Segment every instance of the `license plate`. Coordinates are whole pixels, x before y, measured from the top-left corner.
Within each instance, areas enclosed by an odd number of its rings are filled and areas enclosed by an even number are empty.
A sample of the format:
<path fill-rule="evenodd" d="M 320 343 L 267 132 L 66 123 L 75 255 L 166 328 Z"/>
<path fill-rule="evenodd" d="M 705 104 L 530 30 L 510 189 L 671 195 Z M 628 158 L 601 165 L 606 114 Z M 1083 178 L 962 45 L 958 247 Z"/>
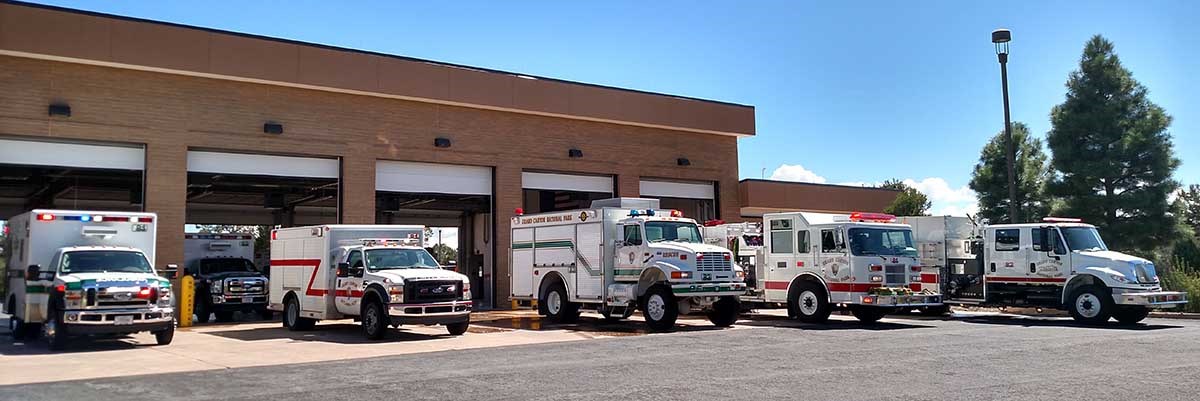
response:
<path fill-rule="evenodd" d="M 253 303 L 253 297 L 242 297 L 242 303 Z"/>
<path fill-rule="evenodd" d="M 129 325 L 133 324 L 133 316 L 129 315 L 122 316 L 116 316 L 114 320 L 114 325 Z"/>

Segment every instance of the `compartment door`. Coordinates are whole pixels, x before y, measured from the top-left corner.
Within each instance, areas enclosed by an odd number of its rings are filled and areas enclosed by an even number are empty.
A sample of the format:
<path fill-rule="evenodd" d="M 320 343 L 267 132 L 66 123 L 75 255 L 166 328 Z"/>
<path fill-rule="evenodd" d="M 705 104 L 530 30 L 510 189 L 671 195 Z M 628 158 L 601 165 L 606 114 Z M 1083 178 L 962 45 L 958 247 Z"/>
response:
<path fill-rule="evenodd" d="M 532 273 L 534 260 L 534 228 L 519 228 L 512 230 L 512 239 L 510 263 L 511 263 L 510 278 L 511 296 L 516 297 L 535 297 L 534 289 L 535 279 Z"/>
<path fill-rule="evenodd" d="M 574 248 L 576 255 L 576 286 L 578 299 L 602 300 L 604 294 L 606 273 L 603 268 L 602 254 L 604 237 L 601 222 L 576 225 L 575 244 Z"/>

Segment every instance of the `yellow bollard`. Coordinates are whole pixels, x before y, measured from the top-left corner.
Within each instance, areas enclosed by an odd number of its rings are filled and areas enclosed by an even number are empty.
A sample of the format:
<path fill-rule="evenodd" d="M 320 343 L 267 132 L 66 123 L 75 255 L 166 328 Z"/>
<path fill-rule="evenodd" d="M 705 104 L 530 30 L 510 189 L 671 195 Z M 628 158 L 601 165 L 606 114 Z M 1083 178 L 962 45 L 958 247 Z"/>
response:
<path fill-rule="evenodd" d="M 190 275 L 186 275 L 181 278 L 178 293 L 178 306 L 176 312 L 179 327 L 189 327 L 193 324 L 192 318 L 194 311 L 194 277 Z"/>

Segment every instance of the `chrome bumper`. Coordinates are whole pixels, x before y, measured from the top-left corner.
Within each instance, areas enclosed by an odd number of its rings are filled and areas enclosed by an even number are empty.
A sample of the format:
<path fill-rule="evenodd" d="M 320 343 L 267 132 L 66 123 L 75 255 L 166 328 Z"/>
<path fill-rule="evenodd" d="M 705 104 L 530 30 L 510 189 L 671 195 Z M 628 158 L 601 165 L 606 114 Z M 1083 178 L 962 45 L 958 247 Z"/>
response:
<path fill-rule="evenodd" d="M 1146 306 L 1152 308 L 1170 308 L 1187 303 L 1187 293 L 1183 292 L 1154 291 L 1152 292 L 1139 292 L 1113 293 L 1114 302 L 1119 305 L 1123 305 Z"/>
<path fill-rule="evenodd" d="M 462 301 L 457 301 L 417 304 L 403 304 L 401 303 L 389 305 L 389 315 L 395 317 L 432 317 L 469 315 L 473 305 L 473 301 Z"/>
<path fill-rule="evenodd" d="M 156 308 L 107 309 L 87 310 L 71 310 L 62 312 L 64 323 L 72 325 L 94 325 L 115 326 L 173 322 L 174 316 L 173 308 L 168 307 Z M 121 319 L 121 323 L 117 323 L 118 317 L 131 316 L 130 320 Z"/>
<path fill-rule="evenodd" d="M 859 304 L 870 306 L 893 307 L 909 307 L 938 306 L 942 305 L 943 299 L 941 295 L 919 294 L 911 295 L 864 295 L 859 298 Z"/>
<path fill-rule="evenodd" d="M 717 283 L 696 283 L 672 284 L 671 288 L 674 295 L 679 296 L 695 297 L 704 296 L 741 296 L 746 293 L 747 287 L 744 282 L 721 282 Z"/>

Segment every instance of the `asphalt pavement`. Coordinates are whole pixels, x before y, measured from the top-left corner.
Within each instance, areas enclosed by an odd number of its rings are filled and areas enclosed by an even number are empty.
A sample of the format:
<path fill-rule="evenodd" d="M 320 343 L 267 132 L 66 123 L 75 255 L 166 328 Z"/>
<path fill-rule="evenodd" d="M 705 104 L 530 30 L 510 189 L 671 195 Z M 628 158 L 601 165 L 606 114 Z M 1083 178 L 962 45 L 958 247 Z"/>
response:
<path fill-rule="evenodd" d="M 613 337 L 580 341 L 432 352 L 350 360 L 31 384 L 0 387 L 0 400 L 65 400 L 82 399 L 143 400 L 357 400 L 382 399 L 477 400 L 509 399 L 608 400 L 644 399 L 667 400 L 729 399 L 888 400 L 1103 400 L 1116 399 L 1197 400 L 1200 380 L 1200 321 L 1153 319 L 1134 327 L 1085 328 L 1063 318 L 1025 318 L 983 315 L 941 319 L 913 317 L 890 318 L 868 327 L 841 315 L 825 325 L 808 325 L 764 315 L 729 329 L 692 328 L 676 333 Z"/>

